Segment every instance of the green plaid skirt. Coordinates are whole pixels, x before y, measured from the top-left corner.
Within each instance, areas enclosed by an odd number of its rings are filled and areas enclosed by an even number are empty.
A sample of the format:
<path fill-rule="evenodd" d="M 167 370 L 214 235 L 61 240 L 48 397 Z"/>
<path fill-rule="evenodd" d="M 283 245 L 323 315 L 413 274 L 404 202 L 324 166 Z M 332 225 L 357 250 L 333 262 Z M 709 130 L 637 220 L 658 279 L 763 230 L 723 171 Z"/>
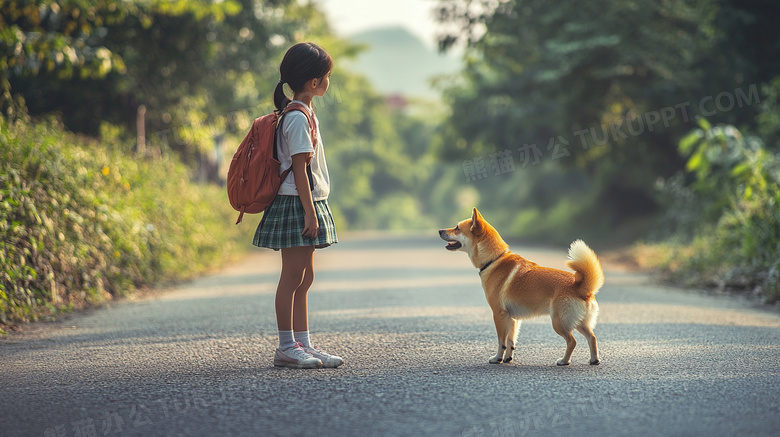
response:
<path fill-rule="evenodd" d="M 269 248 L 276 250 L 292 247 L 303 246 L 315 246 L 315 248 L 323 248 L 338 242 L 335 225 L 327 200 L 315 201 L 314 205 L 319 227 L 318 235 L 315 239 L 304 237 L 302 233 L 305 226 L 305 211 L 299 197 L 287 195 L 278 195 L 274 200 L 265 210 L 255 233 L 253 242 L 254 246 Z"/>

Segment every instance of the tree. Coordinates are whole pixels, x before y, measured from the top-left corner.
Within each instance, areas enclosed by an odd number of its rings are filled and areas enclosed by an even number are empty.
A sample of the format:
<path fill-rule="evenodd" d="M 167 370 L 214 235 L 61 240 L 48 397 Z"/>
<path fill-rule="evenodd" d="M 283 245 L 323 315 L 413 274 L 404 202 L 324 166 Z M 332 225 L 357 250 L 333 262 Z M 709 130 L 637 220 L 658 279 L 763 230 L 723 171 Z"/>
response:
<path fill-rule="evenodd" d="M 212 148 L 215 134 L 226 130 L 235 132 L 244 128 L 231 125 L 224 115 L 256 105 L 258 86 L 275 75 L 273 65 L 296 35 L 326 26 L 322 19 L 318 19 L 312 4 L 286 0 L 172 1 L 168 0 L 134 1 L 106 0 L 96 2 L 62 0 L 29 2 L 3 2 L 0 8 L 3 30 L 0 34 L 0 69 L 4 80 L 6 101 L 13 95 L 21 96 L 32 115 L 58 113 L 69 130 L 94 135 L 100 134 L 100 124 L 107 122 L 135 130 L 137 111 L 142 104 L 146 109 L 147 130 L 150 141 L 164 142 L 181 152 L 185 158 Z"/>
<path fill-rule="evenodd" d="M 676 148 L 677 140 L 695 125 L 695 112 L 687 106 L 708 96 L 769 79 L 780 55 L 778 32 L 766 18 L 779 11 L 776 2 L 717 2 L 713 0 L 671 1 L 640 0 L 631 2 L 591 1 L 489 1 L 457 0 L 439 2 L 439 19 L 453 28 L 440 42 L 444 50 L 460 42 L 467 44 L 464 84 L 447 91 L 452 109 L 450 123 L 454 134 L 442 154 L 458 161 L 480 154 L 535 145 L 544 153 L 543 159 L 554 160 L 564 168 L 580 168 L 591 178 L 598 193 L 593 207 L 619 222 L 658 210 L 652 190 L 657 177 L 669 177 L 685 165 Z M 718 114 L 717 122 L 748 122 L 756 116 L 758 107 Z M 735 57 L 728 57 L 758 41 L 769 41 L 770 52 L 759 56 L 756 49 L 744 50 Z"/>

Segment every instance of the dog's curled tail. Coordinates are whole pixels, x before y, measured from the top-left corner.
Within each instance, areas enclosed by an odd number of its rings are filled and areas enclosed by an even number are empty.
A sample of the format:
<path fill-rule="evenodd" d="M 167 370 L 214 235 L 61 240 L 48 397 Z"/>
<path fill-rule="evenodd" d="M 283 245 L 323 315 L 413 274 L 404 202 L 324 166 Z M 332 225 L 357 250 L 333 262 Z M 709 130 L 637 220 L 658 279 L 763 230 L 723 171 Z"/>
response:
<path fill-rule="evenodd" d="M 604 284 L 604 276 L 601 265 L 594 251 L 589 247 L 582 240 L 578 239 L 572 243 L 569 249 L 567 266 L 575 271 L 575 284 L 581 284 L 581 288 L 588 297 L 595 295 Z"/>

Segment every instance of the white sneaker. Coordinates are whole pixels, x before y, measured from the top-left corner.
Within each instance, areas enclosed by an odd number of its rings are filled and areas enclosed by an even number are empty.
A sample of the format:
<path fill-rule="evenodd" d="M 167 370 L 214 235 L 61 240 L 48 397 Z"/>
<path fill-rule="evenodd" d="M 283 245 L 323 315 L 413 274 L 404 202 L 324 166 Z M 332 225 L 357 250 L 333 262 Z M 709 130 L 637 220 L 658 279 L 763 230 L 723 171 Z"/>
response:
<path fill-rule="evenodd" d="M 278 348 L 276 350 L 273 365 L 279 367 L 286 367 L 302 369 L 318 368 L 323 366 L 323 362 L 318 358 L 313 357 L 312 355 L 304 350 L 303 344 L 299 343 L 295 343 L 293 347 L 288 349 L 282 350 Z"/>
<path fill-rule="evenodd" d="M 323 363 L 323 367 L 330 368 L 335 368 L 343 364 L 345 362 L 341 357 L 327 353 L 321 350 L 315 345 L 310 345 L 312 346 L 304 349 L 305 352 L 318 359 Z"/>

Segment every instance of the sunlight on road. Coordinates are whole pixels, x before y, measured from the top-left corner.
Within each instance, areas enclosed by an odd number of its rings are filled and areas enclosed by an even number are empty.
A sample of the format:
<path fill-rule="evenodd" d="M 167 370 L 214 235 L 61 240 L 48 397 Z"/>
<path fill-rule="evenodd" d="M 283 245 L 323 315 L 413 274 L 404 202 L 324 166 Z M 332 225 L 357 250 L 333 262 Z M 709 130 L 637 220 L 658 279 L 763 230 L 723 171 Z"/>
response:
<path fill-rule="evenodd" d="M 725 326 L 743 326 L 780 328 L 780 316 L 757 311 L 752 313 L 743 309 L 724 309 L 695 306 L 667 304 L 627 303 L 602 303 L 599 319 L 599 324 L 625 323 L 650 324 L 674 324 L 678 323 Z"/>

